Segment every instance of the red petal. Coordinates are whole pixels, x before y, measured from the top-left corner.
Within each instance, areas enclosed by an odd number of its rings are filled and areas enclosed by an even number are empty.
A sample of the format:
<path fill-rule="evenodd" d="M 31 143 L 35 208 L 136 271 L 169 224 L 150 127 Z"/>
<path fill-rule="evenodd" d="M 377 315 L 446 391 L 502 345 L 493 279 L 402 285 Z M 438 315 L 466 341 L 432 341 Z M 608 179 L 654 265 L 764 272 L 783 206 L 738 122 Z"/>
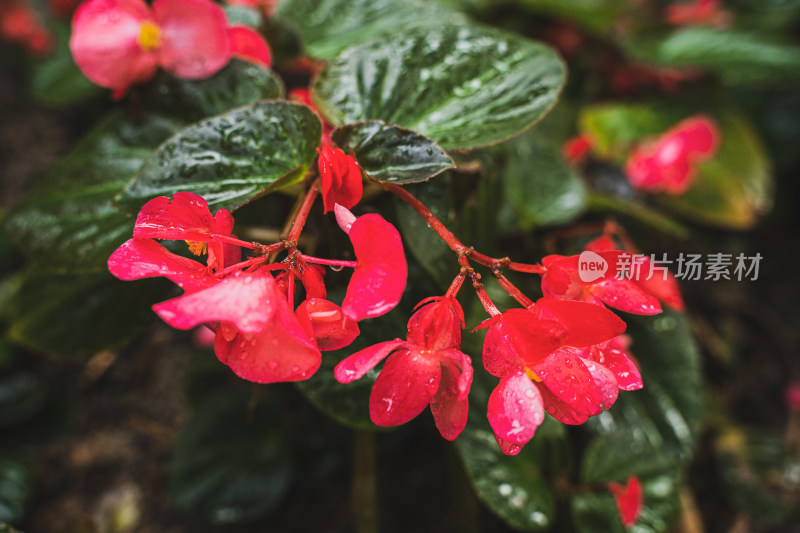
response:
<path fill-rule="evenodd" d="M 551 298 L 542 298 L 536 302 L 531 310 L 538 316 L 545 319 L 555 319 L 566 328 L 567 333 L 563 339 L 563 345 L 579 347 L 602 343 L 625 332 L 626 324 L 612 312 L 601 306 L 589 303 Z"/>
<path fill-rule="evenodd" d="M 422 307 L 418 305 L 417 310 L 408 322 L 408 331 L 407 340 L 423 349 L 436 350 L 458 348 L 461 343 L 461 330 L 464 324 L 463 311 L 459 303 L 453 298 L 434 298 L 423 302 Z"/>
<path fill-rule="evenodd" d="M 463 400 L 467 398 L 471 386 L 473 375 L 473 371 L 470 357 L 456 349 L 444 350 L 439 352 L 440 357 L 444 362 L 446 360 L 454 364 L 461 372 L 457 385 L 459 393 L 459 400 Z"/>
<path fill-rule="evenodd" d="M 311 331 L 319 349 L 323 351 L 340 349 L 350 345 L 360 333 L 357 323 L 344 316 L 339 306 L 327 300 L 316 298 L 312 298 L 302 302 L 296 311 L 297 315 L 301 322 L 307 319 L 311 327 Z"/>
<path fill-rule="evenodd" d="M 218 282 L 205 265 L 193 260 L 173 254 L 158 242 L 148 239 L 130 239 L 113 252 L 108 261 L 109 271 L 118 278 L 124 280 L 132 280 L 150 277 L 166 277 L 188 292 L 194 292 L 212 286 Z"/>
<path fill-rule="evenodd" d="M 366 348 L 357 352 L 341 361 L 335 368 L 334 375 L 337 380 L 342 383 L 348 383 L 362 377 L 392 352 L 401 347 L 406 346 L 406 342 L 398 339 L 394 339 L 396 340 L 383 342 Z"/>
<path fill-rule="evenodd" d="M 444 438 L 450 441 L 454 441 L 464 428 L 467 422 L 469 405 L 466 396 L 462 395 L 460 383 L 462 375 L 453 363 L 446 359 L 441 359 L 442 374 L 438 390 L 431 400 L 430 407 L 437 427 Z"/>
<path fill-rule="evenodd" d="M 589 353 L 591 358 L 606 367 L 615 374 L 616 380 L 620 389 L 628 391 L 641 389 L 643 385 L 641 376 L 632 354 L 627 349 L 626 336 L 624 335 L 609 341 L 603 345 L 592 347 Z"/>
<path fill-rule="evenodd" d="M 538 319 L 531 311 L 523 309 L 510 309 L 501 315 L 500 319 L 490 326 L 487 331 L 483 346 L 483 365 L 489 373 L 501 378 L 524 369 L 525 366 L 541 359 L 562 345 L 567 331 L 558 321 Z"/>
<path fill-rule="evenodd" d="M 609 306 L 629 313 L 645 315 L 659 314 L 662 310 L 660 304 L 656 298 L 648 294 L 634 282 L 628 279 L 621 279 L 614 278 L 592 285 L 591 290 L 602 302 Z"/>
<path fill-rule="evenodd" d="M 577 350 L 558 350 L 531 368 L 554 396 L 564 403 L 572 410 L 581 415 L 592 416 L 601 412 L 606 398 L 603 392 L 595 382 L 593 376 L 582 361 Z"/>
<path fill-rule="evenodd" d="M 667 132 L 666 136 L 673 136 L 680 139 L 684 143 L 686 153 L 705 156 L 704 160 L 714 154 L 718 148 L 720 137 L 720 132 L 715 122 L 710 117 L 702 115 L 695 115 L 682 121 Z"/>
<path fill-rule="evenodd" d="M 246 26 L 233 26 L 228 28 L 228 32 L 231 42 L 231 49 L 232 55 L 241 59 L 255 63 L 267 68 L 271 65 L 271 51 L 265 39 L 257 32 L 251 28 Z"/>
<path fill-rule="evenodd" d="M 685 307 L 676 278 L 670 272 L 666 272 L 666 277 L 660 271 L 654 271 L 650 279 L 646 279 L 651 270 L 651 261 L 649 257 L 643 257 L 639 259 L 641 266 L 639 279 L 634 280 L 637 285 L 647 293 L 657 298 L 670 307 L 680 312 L 684 311 Z"/>
<path fill-rule="evenodd" d="M 407 275 L 407 265 L 400 236 L 395 227 L 376 214 L 368 214 L 358 218 L 351 226 L 349 234 L 357 260 L 357 265 L 349 283 L 342 307 L 345 314 L 354 320 L 377 317 L 384 314 L 395 307 L 399 301 L 405 288 Z"/>
<path fill-rule="evenodd" d="M 590 359 L 581 358 L 582 361 L 591 375 L 593 379 L 598 391 L 603 398 L 602 405 L 602 410 L 608 410 L 615 402 L 618 396 L 619 390 L 619 386 L 617 382 L 615 374 L 605 366 L 598 363 Z"/>
<path fill-rule="evenodd" d="M 326 288 L 324 284 L 324 269 L 318 265 L 304 263 L 301 275 L 301 281 L 306 292 L 306 299 L 316 298 L 325 299 L 327 295 Z"/>
<path fill-rule="evenodd" d="M 542 385 L 538 388 L 542 397 L 544 408 L 553 418 L 565 424 L 574 425 L 579 425 L 584 423 L 588 420 L 589 415 L 575 411 L 567 404 L 553 394 L 547 387 Z"/>
<path fill-rule="evenodd" d="M 274 320 L 267 324 L 261 332 L 252 334 L 239 332 L 231 341 L 226 340 L 221 330 L 216 334 L 215 351 L 219 359 L 230 367 L 236 375 L 247 380 L 260 383 L 268 383 L 297 381 L 307 379 L 318 369 L 321 361 L 321 354 L 308 338 L 284 301 L 284 305 L 276 314 Z"/>
<path fill-rule="evenodd" d="M 350 209 L 360 201 L 363 193 L 363 185 L 361 171 L 354 157 L 345 154 L 342 150 L 324 144 L 318 151 L 319 155 L 318 162 L 324 208 L 325 213 L 333 209 L 335 204 L 339 204 L 346 208 Z"/>
<path fill-rule="evenodd" d="M 238 273 L 222 280 L 214 286 L 155 305 L 153 308 L 162 319 L 172 326 L 179 329 L 189 329 L 200 324 L 216 322 L 227 322 L 233 324 L 240 332 L 257 333 L 282 313 L 287 313 L 294 317 L 278 287 L 274 279 L 268 275 Z"/>
<path fill-rule="evenodd" d="M 392 355 L 385 363 L 373 387 L 370 397 L 370 417 L 375 424 L 381 426 L 393 426 L 402 424 L 414 418 L 423 411 L 439 388 L 441 373 L 441 365 L 438 358 L 426 356 L 415 350 L 403 350 Z"/>
<path fill-rule="evenodd" d="M 193 193 L 187 192 L 179 192 L 174 194 L 172 199 L 163 196 L 155 198 L 147 202 L 139 212 L 133 232 L 134 237 L 177 240 L 208 241 L 212 239 L 216 228 L 216 219 L 210 214 L 207 202 L 201 197 Z"/>
<path fill-rule="evenodd" d="M 629 527 L 635 523 L 639 516 L 643 505 L 643 493 L 641 484 L 637 476 L 631 475 L 624 486 L 616 482 L 609 482 L 608 487 L 614 498 L 619 512 L 620 519 L 625 527 Z"/>
<path fill-rule="evenodd" d="M 159 51 L 159 63 L 163 68 L 176 76 L 186 79 L 198 79 L 210 77 L 228 63 L 231 53 L 231 43 L 227 28 L 227 19 L 222 8 L 210 0 L 156 0 L 153 6 L 154 17 L 161 29 L 162 45 Z"/>
<path fill-rule="evenodd" d="M 138 42 L 143 22 L 152 22 L 152 16 L 146 4 L 140 0 L 90 0 L 80 5 L 73 18 L 70 46 L 75 62 L 87 77 L 100 86 L 124 92 L 130 85 L 151 78 L 157 67 L 157 55 L 143 50 Z"/>
<path fill-rule="evenodd" d="M 537 388 L 524 372 L 518 372 L 500 380 L 499 384 L 491 393 L 488 403 L 488 419 L 498 442 L 502 441 L 521 446 L 528 442 L 533 436 L 537 428 L 544 421 L 544 413 L 541 396 Z"/>

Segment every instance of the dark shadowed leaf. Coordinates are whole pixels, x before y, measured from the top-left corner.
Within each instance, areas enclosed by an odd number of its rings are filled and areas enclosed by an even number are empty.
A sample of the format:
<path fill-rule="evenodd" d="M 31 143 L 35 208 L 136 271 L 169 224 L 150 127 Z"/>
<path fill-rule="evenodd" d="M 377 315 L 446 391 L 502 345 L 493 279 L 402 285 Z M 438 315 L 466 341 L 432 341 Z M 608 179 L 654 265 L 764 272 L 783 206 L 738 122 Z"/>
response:
<path fill-rule="evenodd" d="M 5 456 L 0 456 L 0 522 L 17 522 L 24 514 L 33 490 L 33 480 L 29 467 L 11 457 Z"/>
<path fill-rule="evenodd" d="M 401 2 L 394 0 L 284 0 L 278 6 L 276 18 L 281 21 L 290 23 L 297 29 L 303 40 L 308 55 L 323 59 L 331 59 L 347 47 L 380 37 L 384 38 L 390 35 L 425 26 L 436 26 L 464 18 L 462 16 L 432 2 L 419 0 L 405 0 Z"/>
<path fill-rule="evenodd" d="M 454 166 L 453 161 L 447 153 L 431 139 L 420 134 L 382 121 L 375 120 L 346 125 L 336 129 L 332 134 L 332 140 L 346 153 L 352 153 L 360 165 L 373 179 L 398 183 L 410 183 L 424 181 Z"/>
<path fill-rule="evenodd" d="M 408 32 L 383 40 L 348 48 L 325 68 L 314 83 L 314 100 L 322 113 L 333 125 L 340 125 L 371 119 L 380 119 L 421 133 L 430 137 L 446 149 L 468 148 L 492 144 L 514 136 L 541 118 L 555 102 L 565 79 L 565 67 L 554 51 L 543 45 L 512 35 L 489 29 L 468 26 L 447 25 Z"/>
<path fill-rule="evenodd" d="M 0 427 L 4 428 L 27 420 L 39 412 L 44 405 L 47 396 L 45 383 L 33 374 L 26 371 L 19 371 L 0 377 Z"/>
<path fill-rule="evenodd" d="M 557 18 L 571 20 L 593 31 L 602 32 L 609 30 L 618 19 L 630 6 L 628 0 L 572 0 L 568 1 L 556 0 L 517 0 L 517 3 L 533 10 L 549 14 Z"/>
<path fill-rule="evenodd" d="M 144 203 L 157 196 L 171 196 L 178 191 L 189 191 L 204 197 L 213 211 L 220 208 L 232 210 L 265 193 L 291 184 L 302 178 L 315 158 L 321 135 L 321 123 L 316 114 L 307 106 L 283 101 L 264 101 L 232 110 L 192 125 L 172 137 L 159 147 L 117 198 L 118 205 L 130 213 L 136 213 Z"/>

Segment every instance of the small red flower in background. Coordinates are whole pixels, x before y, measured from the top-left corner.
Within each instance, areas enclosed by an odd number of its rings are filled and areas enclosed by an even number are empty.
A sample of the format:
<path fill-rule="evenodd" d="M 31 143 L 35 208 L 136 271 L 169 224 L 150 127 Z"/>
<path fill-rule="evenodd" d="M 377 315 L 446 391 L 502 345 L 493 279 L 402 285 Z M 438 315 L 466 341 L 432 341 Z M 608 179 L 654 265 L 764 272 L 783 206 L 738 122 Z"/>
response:
<path fill-rule="evenodd" d="M 562 156 L 569 164 L 581 164 L 587 157 L 592 148 L 593 142 L 590 136 L 586 134 L 582 134 L 571 138 L 566 141 L 562 147 Z"/>
<path fill-rule="evenodd" d="M 255 32 L 244 34 L 239 28 L 233 31 L 233 44 L 224 10 L 210 0 L 156 0 L 151 8 L 141 0 L 89 0 L 78 8 L 73 19 L 70 46 L 75 62 L 89 79 L 99 85 L 113 90 L 116 97 L 122 96 L 131 85 L 146 81 L 152 77 L 159 66 L 176 76 L 185 79 L 200 79 L 212 76 L 229 62 L 232 53 L 236 52 L 264 63 L 264 48 L 257 49 L 254 41 L 261 38 Z"/>
<path fill-rule="evenodd" d="M 688 2 L 675 2 L 667 6 L 665 17 L 670 24 L 679 25 L 702 25 L 715 26 L 719 28 L 726 28 L 730 23 L 730 13 L 721 9 L 720 0 L 693 0 Z"/>
<path fill-rule="evenodd" d="M 353 156 L 346 155 L 341 149 L 324 144 L 317 150 L 319 154 L 318 164 L 321 181 L 321 189 L 325 213 L 334 209 L 334 205 L 338 204 L 348 209 L 356 205 L 361 199 L 363 192 L 361 169 Z"/>
<path fill-rule="evenodd" d="M 624 322 L 604 307 L 590 303 L 542 298 L 529 309 L 511 309 L 488 320 L 479 327 L 488 327 L 483 348 L 483 362 L 487 372 L 502 379 L 489 397 L 488 418 L 498 443 L 505 454 L 514 455 L 531 439 L 544 418 L 545 410 L 558 420 L 570 424 L 580 424 L 614 404 L 620 387 L 626 390 L 642 387 L 631 374 L 636 365 L 627 360 L 627 352 L 619 351 L 611 342 L 625 330 Z"/>
<path fill-rule="evenodd" d="M 334 128 L 332 125 L 325 121 L 314 104 L 311 98 L 311 94 L 309 90 L 304 88 L 297 88 L 291 90 L 288 95 L 290 99 L 306 105 L 314 111 L 323 123 L 322 140 L 322 146 L 330 146 L 332 143 L 330 136 Z M 318 67 L 312 63 L 310 64 L 299 67 L 301 71 L 308 70 L 318 70 Z"/>
<path fill-rule="evenodd" d="M 615 500 L 622 524 L 627 528 L 633 525 L 637 520 L 641 512 L 643 505 L 643 494 L 641 484 L 639 480 L 635 475 L 631 475 L 627 480 L 625 486 L 613 481 L 608 483 L 608 487 Z"/>
<path fill-rule="evenodd" d="M 5 41 L 14 42 L 24 46 L 31 55 L 38 56 L 44 55 L 52 49 L 54 42 L 53 37 L 49 31 L 44 25 L 39 14 L 27 0 L 10 0 L 0 5 L 0 38 Z"/>
<path fill-rule="evenodd" d="M 635 188 L 650 192 L 663 192 L 674 195 L 682 194 L 689 188 L 697 172 L 697 165 L 715 156 L 720 140 L 720 133 L 714 121 L 707 116 L 697 115 L 684 120 L 663 134 L 654 141 L 641 144 L 630 155 L 625 165 L 625 169 L 628 179 Z"/>
<path fill-rule="evenodd" d="M 335 377 L 339 382 L 347 383 L 360 378 L 386 357 L 388 357 L 373 387 L 370 398 L 370 418 L 378 426 L 395 426 L 409 421 L 421 413 L 429 404 L 438 429 L 444 438 L 453 441 L 466 425 L 468 413 L 468 395 L 472 380 L 471 359 L 460 351 L 461 331 L 464 325 L 463 311 L 455 298 L 437 297 L 420 301 L 418 309 L 408 322 L 408 333 L 405 341 L 398 339 L 381 343 L 362 350 L 341 361 L 335 368 Z"/>
<path fill-rule="evenodd" d="M 271 51 L 265 40 L 258 32 L 247 26 L 232 26 L 228 28 L 228 32 L 231 43 L 231 52 L 233 56 L 238 58 L 258 64 L 266 68 L 270 66 L 272 58 Z"/>

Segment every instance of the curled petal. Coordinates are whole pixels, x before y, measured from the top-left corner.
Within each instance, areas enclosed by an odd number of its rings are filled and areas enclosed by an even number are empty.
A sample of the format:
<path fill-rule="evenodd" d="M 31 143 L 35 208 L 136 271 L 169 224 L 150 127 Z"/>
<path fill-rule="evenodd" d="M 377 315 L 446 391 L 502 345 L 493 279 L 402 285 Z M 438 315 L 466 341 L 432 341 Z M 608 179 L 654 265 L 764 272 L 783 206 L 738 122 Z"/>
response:
<path fill-rule="evenodd" d="M 210 214 L 207 202 L 203 198 L 196 194 L 188 192 L 178 192 L 173 195 L 172 199 L 163 196 L 154 198 L 146 203 L 139 212 L 133 232 L 134 237 L 176 240 L 207 241 L 212 239 L 217 227 L 216 219 Z M 226 217 L 218 212 L 217 216 L 227 225 Z"/>
<path fill-rule="evenodd" d="M 93 82 L 103 87 L 123 92 L 131 85 L 151 78 L 157 68 L 158 56 L 152 51 L 145 51 L 139 43 L 143 23 L 154 24 L 150 10 L 142 0 L 89 0 L 80 6 L 73 17 L 70 47 L 75 62 L 84 74 Z"/>
<path fill-rule="evenodd" d="M 340 149 L 324 144 L 318 151 L 319 155 L 318 162 L 321 184 L 321 189 L 325 214 L 337 204 L 349 209 L 359 202 L 363 193 L 363 185 L 361 171 L 354 157 L 347 155 Z"/>
<path fill-rule="evenodd" d="M 325 299 L 327 294 L 326 288 L 324 284 L 324 269 L 318 265 L 305 263 L 303 267 L 301 275 L 301 281 L 306 292 L 306 298 L 309 299 L 314 298 Z"/>
<path fill-rule="evenodd" d="M 231 54 L 231 42 L 228 32 L 227 18 L 222 8 L 210 0 L 156 0 L 153 6 L 154 17 L 161 30 L 162 45 L 159 51 L 159 63 L 163 68 L 176 76 L 186 79 L 198 79 L 210 77 L 229 62 Z"/>
<path fill-rule="evenodd" d="M 150 277 L 166 277 L 188 292 L 194 292 L 212 286 L 218 282 L 206 266 L 196 261 L 174 254 L 157 242 L 150 239 L 140 239 L 134 238 L 123 243 L 109 258 L 108 263 L 109 271 L 118 278 L 124 280 L 132 280 Z"/>
<path fill-rule="evenodd" d="M 471 386 L 473 375 L 473 370 L 471 364 L 471 358 L 457 349 L 441 350 L 439 353 L 442 360 L 443 364 L 447 361 L 454 364 L 460 372 L 457 383 L 458 392 L 459 394 L 458 399 L 463 400 L 467 398 Z"/>
<path fill-rule="evenodd" d="M 656 298 L 646 293 L 641 287 L 631 280 L 614 278 L 596 284 L 592 286 L 591 291 L 604 303 L 610 307 L 634 314 L 649 315 L 661 313 L 662 309 L 660 304 Z"/>
<path fill-rule="evenodd" d="M 545 386 L 540 386 L 539 389 L 542 397 L 544 408 L 549 414 L 557 420 L 565 424 L 574 425 L 579 425 L 585 423 L 588 419 L 590 415 L 573 410 L 571 407 L 556 396 Z"/>
<path fill-rule="evenodd" d="M 615 500 L 621 521 L 625 527 L 629 527 L 635 523 L 639 516 L 643 505 L 643 493 L 641 484 L 638 477 L 631 475 L 624 486 L 618 483 L 613 481 L 608 484 L 609 489 Z"/>
<path fill-rule="evenodd" d="M 287 314 L 294 316 L 273 277 L 266 275 L 237 273 L 206 289 L 182 296 L 153 306 L 154 311 L 166 322 L 177 329 L 189 329 L 203 323 L 222 322 L 232 323 L 241 333 L 259 333 L 276 316 Z"/>
<path fill-rule="evenodd" d="M 458 348 L 461 343 L 461 330 L 464 325 L 463 311 L 458 301 L 453 298 L 435 298 L 424 301 L 408 322 L 408 341 L 429 350 L 436 350 Z"/>
<path fill-rule="evenodd" d="M 241 59 L 258 64 L 266 68 L 270 66 L 271 62 L 271 52 L 267 43 L 261 35 L 250 27 L 244 26 L 233 26 L 228 28 L 228 33 L 230 38 L 232 55 Z"/>
<path fill-rule="evenodd" d="M 359 351 L 341 361 L 335 368 L 334 375 L 337 380 L 342 383 L 348 383 L 362 377 L 392 352 L 408 344 L 404 341 L 395 338 L 395 340 L 383 342 L 369 347 Z"/>
<path fill-rule="evenodd" d="M 601 306 L 585 302 L 578 302 L 545 297 L 537 301 L 531 310 L 535 315 L 542 318 L 556 320 L 566 328 L 567 333 L 563 339 L 563 345 L 579 347 L 587 346 L 604 342 L 623 333 L 626 328 L 626 324 L 612 312 Z"/>
<path fill-rule="evenodd" d="M 483 365 L 489 373 L 501 378 L 513 373 L 521 371 L 526 367 L 543 358 L 563 344 L 567 331 L 560 323 L 553 320 L 537 318 L 533 313 L 525 309 L 509 309 L 488 328 L 483 346 Z"/>
<path fill-rule="evenodd" d="M 429 357 L 415 350 L 402 350 L 392 355 L 385 363 L 372 389 L 369 406 L 371 420 L 378 426 L 395 426 L 410 421 L 425 409 L 439 388 L 441 375 L 441 364 L 437 357 Z"/>
<path fill-rule="evenodd" d="M 607 398 L 595 382 L 593 375 L 582 361 L 579 351 L 562 349 L 555 352 L 531 368 L 542 381 L 543 385 L 559 400 L 580 416 L 592 416 L 600 413 Z"/>
<path fill-rule="evenodd" d="M 488 419 L 498 441 L 521 446 L 528 442 L 544 419 L 544 412 L 541 395 L 536 387 L 524 372 L 518 372 L 502 379 L 498 385 L 491 393 L 488 404 Z"/>
<path fill-rule="evenodd" d="M 599 393 L 603 397 L 602 406 L 603 411 L 609 409 L 615 402 L 618 396 L 619 386 L 617 382 L 616 377 L 612 371 L 606 367 L 590 359 L 581 359 L 584 364 L 591 375 Z"/>
<path fill-rule="evenodd" d="M 604 366 L 614 373 L 619 388 L 628 391 L 642 389 L 643 383 L 640 372 L 632 355 L 628 350 L 626 341 L 627 337 L 624 335 L 613 339 L 604 345 L 593 347 L 589 352 L 591 358 Z"/>
<path fill-rule="evenodd" d="M 407 275 L 407 266 L 400 235 L 396 229 L 378 214 L 368 214 L 357 218 L 350 228 L 349 234 L 357 260 L 357 265 L 349 283 L 342 307 L 345 314 L 354 320 L 377 317 L 384 314 L 395 307 L 399 301 L 405 288 Z"/>
<path fill-rule="evenodd" d="M 297 309 L 296 314 L 301 323 L 308 323 L 311 329 L 310 334 L 315 340 L 319 349 L 323 351 L 340 349 L 350 345 L 360 333 L 357 323 L 344 316 L 339 306 L 327 300 L 316 298 L 304 300 Z"/>
<path fill-rule="evenodd" d="M 442 373 L 438 390 L 431 400 L 430 408 L 439 432 L 446 440 L 453 441 L 459 435 L 466 425 L 468 416 L 468 401 L 466 395 L 462 394 L 463 388 L 461 383 L 463 375 L 452 361 L 446 359 L 441 359 Z"/>

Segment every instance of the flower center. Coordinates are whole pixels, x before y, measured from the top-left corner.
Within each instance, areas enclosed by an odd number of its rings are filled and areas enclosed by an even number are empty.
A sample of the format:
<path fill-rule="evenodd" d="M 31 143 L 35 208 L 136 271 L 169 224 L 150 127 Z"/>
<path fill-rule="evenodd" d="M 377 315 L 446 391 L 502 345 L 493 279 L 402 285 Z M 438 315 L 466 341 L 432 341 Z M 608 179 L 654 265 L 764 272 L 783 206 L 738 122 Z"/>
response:
<path fill-rule="evenodd" d="M 142 23 L 137 41 L 142 50 L 146 52 L 152 52 L 160 48 L 161 44 L 160 29 L 154 22 L 146 21 Z"/>
<path fill-rule="evenodd" d="M 185 241 L 189 247 L 189 251 L 193 254 L 197 256 L 204 255 L 207 251 L 207 242 L 203 241 Z"/>
<path fill-rule="evenodd" d="M 527 376 L 534 381 L 539 382 L 543 381 L 532 371 L 532 370 L 526 367 L 525 370 Z"/>

